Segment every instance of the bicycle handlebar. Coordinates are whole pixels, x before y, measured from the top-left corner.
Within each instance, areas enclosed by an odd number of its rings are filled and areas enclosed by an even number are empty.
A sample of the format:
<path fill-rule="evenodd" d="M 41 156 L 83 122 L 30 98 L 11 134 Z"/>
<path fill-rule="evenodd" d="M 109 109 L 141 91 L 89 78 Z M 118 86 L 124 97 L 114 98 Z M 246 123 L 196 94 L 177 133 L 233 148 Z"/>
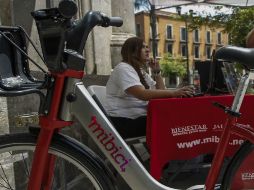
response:
<path fill-rule="evenodd" d="M 118 17 L 109 17 L 107 16 L 103 13 L 96 11 L 89 11 L 82 19 L 73 25 L 71 30 L 68 32 L 67 36 L 67 48 L 74 50 L 81 54 L 82 53 L 88 36 L 91 30 L 97 25 L 104 27 L 113 26 L 119 27 L 122 26 L 123 22 L 122 18 Z"/>
<path fill-rule="evenodd" d="M 70 69 L 79 69 L 84 67 L 84 60 L 81 60 L 79 55 L 82 55 L 85 44 L 88 36 L 91 31 L 96 25 L 104 27 L 113 26 L 119 27 L 123 25 L 123 20 L 119 17 L 109 17 L 102 13 L 97 11 L 90 11 L 81 19 L 77 21 L 73 21 L 72 18 L 77 12 L 77 7 L 73 0 L 64 0 L 59 3 L 59 8 L 55 8 L 39 10 L 32 12 L 32 15 L 36 21 L 36 23 L 40 39 L 43 55 L 47 66 L 50 71 L 62 71 L 70 67 L 73 67 Z M 73 50 L 73 53 L 69 56 L 68 60 L 72 60 L 73 57 L 78 58 L 76 63 L 63 63 L 63 56 L 70 54 L 64 50 L 69 49 Z"/>
<path fill-rule="evenodd" d="M 113 26 L 118 27 L 122 26 L 123 22 L 122 18 L 118 17 L 107 17 L 105 14 L 101 13 L 102 19 L 103 21 L 101 25 L 103 27 Z"/>

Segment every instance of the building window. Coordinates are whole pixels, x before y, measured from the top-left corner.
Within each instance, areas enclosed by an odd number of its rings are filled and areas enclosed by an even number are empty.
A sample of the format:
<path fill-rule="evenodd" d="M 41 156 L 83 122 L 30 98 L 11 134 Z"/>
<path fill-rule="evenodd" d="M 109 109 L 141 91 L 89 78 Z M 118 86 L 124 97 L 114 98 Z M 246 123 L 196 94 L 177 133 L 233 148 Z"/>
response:
<path fill-rule="evenodd" d="M 206 49 L 206 53 L 207 59 L 211 59 L 211 46 L 207 46 Z"/>
<path fill-rule="evenodd" d="M 187 49 L 185 44 L 181 44 L 181 55 L 184 57 L 188 56 L 187 55 Z"/>
<path fill-rule="evenodd" d="M 195 45 L 197 46 L 194 46 L 194 57 L 195 59 L 199 59 L 200 57 L 199 50 L 199 46 Z"/>
<path fill-rule="evenodd" d="M 167 37 L 166 35 L 167 39 L 172 39 L 172 26 L 171 25 L 167 25 L 166 31 L 167 29 L 166 33 Z"/>
<path fill-rule="evenodd" d="M 212 32 L 208 31 L 206 33 L 206 41 L 207 43 L 211 43 L 211 33 Z"/>
<path fill-rule="evenodd" d="M 194 42 L 199 42 L 199 30 L 194 30 Z"/>
<path fill-rule="evenodd" d="M 173 44 L 172 43 L 168 43 L 167 45 L 166 43 L 166 51 L 172 55 L 173 53 Z"/>
<path fill-rule="evenodd" d="M 139 37 L 141 37 L 141 28 L 140 24 L 136 24 L 136 35 Z"/>
<path fill-rule="evenodd" d="M 218 32 L 217 35 L 217 44 L 222 44 L 222 38 L 221 40 L 222 35 L 221 37 L 221 32 Z"/>
<path fill-rule="evenodd" d="M 186 41 L 186 40 L 187 34 L 186 36 L 187 32 L 186 34 L 186 28 L 183 28 L 183 26 L 180 30 L 181 35 L 180 36 L 180 40 L 182 41 Z"/>

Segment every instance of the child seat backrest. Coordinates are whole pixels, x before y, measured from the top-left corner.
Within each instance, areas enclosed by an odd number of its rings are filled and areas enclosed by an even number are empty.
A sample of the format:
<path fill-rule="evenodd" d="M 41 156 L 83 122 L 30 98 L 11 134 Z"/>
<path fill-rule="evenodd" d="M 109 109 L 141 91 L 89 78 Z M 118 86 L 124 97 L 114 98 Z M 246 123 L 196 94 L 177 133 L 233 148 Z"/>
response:
<path fill-rule="evenodd" d="M 35 80 L 30 74 L 29 64 L 27 54 L 27 43 L 25 31 L 20 27 L 0 26 L 0 76 L 1 88 L 17 88 L 21 86 L 25 88 L 28 88 L 35 85 L 39 86 L 39 82 L 38 84 L 34 84 Z"/>
<path fill-rule="evenodd" d="M 1 33 L 0 35 L 0 74 L 1 78 L 4 78 L 13 77 L 14 72 L 15 74 L 14 68 L 12 64 L 14 62 L 15 58 L 14 59 L 15 55 L 13 49 L 13 48 L 10 44 L 4 37 Z"/>
<path fill-rule="evenodd" d="M 92 85 L 88 87 L 88 91 L 95 101 L 100 108 L 106 116 L 107 116 L 107 115 L 106 111 L 104 107 L 106 100 L 106 86 L 94 85 Z"/>
<path fill-rule="evenodd" d="M 9 40 L 10 40 L 18 46 L 22 51 L 26 53 L 27 52 L 27 48 L 26 39 L 23 29 L 19 27 L 11 27 L 1 26 L 0 29 L 0 67 L 1 69 L 0 74 L 2 78 L 12 77 L 17 76 L 25 77 L 29 73 L 28 64 L 28 60 L 26 56 L 22 54 L 20 50 L 12 44 Z M 8 39 L 5 38 L 8 37 Z"/>

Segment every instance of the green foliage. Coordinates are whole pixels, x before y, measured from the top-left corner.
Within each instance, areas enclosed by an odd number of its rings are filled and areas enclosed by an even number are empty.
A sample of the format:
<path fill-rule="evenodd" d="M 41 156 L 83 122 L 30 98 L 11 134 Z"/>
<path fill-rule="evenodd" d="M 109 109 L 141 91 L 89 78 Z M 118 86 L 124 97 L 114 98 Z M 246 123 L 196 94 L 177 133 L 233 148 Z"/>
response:
<path fill-rule="evenodd" d="M 252 94 L 253 96 L 254 92 L 253 86 L 249 85 L 247 89 L 247 94 Z"/>
<path fill-rule="evenodd" d="M 225 29 L 222 31 L 230 34 L 230 43 L 233 45 L 245 47 L 246 40 L 246 36 L 251 29 L 254 28 L 254 7 L 246 8 L 232 8 L 232 14 L 226 14 L 218 11 L 223 7 L 221 6 L 217 6 L 214 8 L 216 13 L 215 15 L 207 14 L 206 16 L 202 15 L 203 16 L 197 16 L 193 17 L 188 28 L 195 29 L 202 25 L 206 25 L 211 28 L 214 29 L 218 27 L 222 27 Z"/>
<path fill-rule="evenodd" d="M 233 10 L 233 13 L 227 23 L 225 23 L 225 31 L 231 34 L 231 40 L 232 44 L 245 47 L 246 41 L 246 36 L 254 27 L 254 8 L 242 9 L 238 9 L 240 8 Z"/>
<path fill-rule="evenodd" d="M 166 54 L 165 53 L 163 57 L 159 62 L 162 70 L 162 74 L 165 78 L 166 76 L 175 75 L 180 77 L 184 77 L 186 74 L 187 73 L 186 68 L 186 61 L 181 57 L 173 58 L 171 54 L 169 53 Z"/>

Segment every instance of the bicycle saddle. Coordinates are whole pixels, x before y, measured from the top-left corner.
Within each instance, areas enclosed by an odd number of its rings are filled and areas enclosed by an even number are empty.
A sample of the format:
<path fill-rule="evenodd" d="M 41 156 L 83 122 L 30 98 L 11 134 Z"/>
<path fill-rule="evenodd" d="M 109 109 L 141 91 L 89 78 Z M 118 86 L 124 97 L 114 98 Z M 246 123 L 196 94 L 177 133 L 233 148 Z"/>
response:
<path fill-rule="evenodd" d="M 217 50 L 215 54 L 215 58 L 218 59 L 223 59 L 228 61 L 237 62 L 238 62 L 243 65 L 247 68 L 250 69 L 254 69 L 254 48 L 247 48 L 232 46 L 226 46 Z"/>

